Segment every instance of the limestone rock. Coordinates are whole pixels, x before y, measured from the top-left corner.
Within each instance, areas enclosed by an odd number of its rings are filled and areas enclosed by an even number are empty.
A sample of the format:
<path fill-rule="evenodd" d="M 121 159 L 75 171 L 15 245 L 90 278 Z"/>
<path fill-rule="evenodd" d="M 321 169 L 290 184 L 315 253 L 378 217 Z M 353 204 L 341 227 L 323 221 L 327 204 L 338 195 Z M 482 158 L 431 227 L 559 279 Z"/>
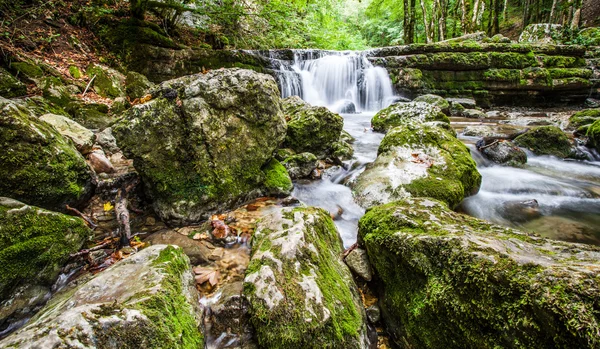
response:
<path fill-rule="evenodd" d="M 244 293 L 250 303 L 250 320 L 256 331 L 256 338 L 260 347 L 273 348 L 366 348 L 368 340 L 366 336 L 366 318 L 357 288 L 347 267 L 341 259 L 343 248 L 337 231 L 328 213 L 320 208 L 300 207 L 280 209 L 260 221 L 253 236 L 251 260 L 244 281 Z"/>
<path fill-rule="evenodd" d="M 192 265 L 197 265 L 209 261 L 208 257 L 211 253 L 211 248 L 206 241 L 200 240 L 196 240 L 172 230 L 162 230 L 164 231 L 159 231 L 151 235 L 143 241 L 153 244 L 151 245 L 174 245 L 182 248 L 184 253 L 188 256 Z"/>
<path fill-rule="evenodd" d="M 297 154 L 286 158 L 282 163 L 289 173 L 292 179 L 297 179 L 309 177 L 314 169 L 317 168 L 318 160 L 316 156 L 307 152 Z"/>
<path fill-rule="evenodd" d="M 285 136 L 286 126 L 280 106 L 280 99 L 277 85 L 272 77 L 241 69 L 224 69 L 185 77 L 165 82 L 153 92 L 154 99 L 144 104 L 135 106 L 126 112 L 124 118 L 112 127 L 112 131 L 125 155 L 134 160 L 134 166 L 140 174 L 155 210 L 161 218 L 175 224 L 195 223 L 206 219 L 211 213 L 232 207 L 261 194 L 266 175 L 262 170 L 271 160 L 273 151 L 278 148 Z"/>
<path fill-rule="evenodd" d="M 600 109 L 597 108 L 593 109 L 586 109 L 578 112 L 572 115 L 569 119 L 568 127 L 576 129 L 582 126 L 589 125 L 593 123 L 600 118 Z"/>
<path fill-rule="evenodd" d="M 467 117 L 465 118 L 470 118 L 485 119 L 487 116 L 487 114 L 477 109 L 466 109 L 462 111 L 462 116 Z"/>
<path fill-rule="evenodd" d="M 50 124 L 63 136 L 70 139 L 74 143 L 76 148 L 84 155 L 91 152 L 94 141 L 94 135 L 92 131 L 84 127 L 78 123 L 62 115 L 50 114 L 44 114 L 39 119 Z"/>
<path fill-rule="evenodd" d="M 524 151 L 509 141 L 495 141 L 487 145 L 480 146 L 479 142 L 477 143 L 478 149 L 485 157 L 494 162 L 500 164 L 504 164 L 509 166 L 522 167 L 527 161 L 527 156 Z"/>
<path fill-rule="evenodd" d="M 386 132 L 393 127 L 410 123 L 419 123 L 433 121 L 441 121 L 449 123 L 447 116 L 436 106 L 423 102 L 409 102 L 407 103 L 396 103 L 380 111 L 372 118 L 371 123 L 374 130 L 380 132 Z"/>
<path fill-rule="evenodd" d="M 541 23 L 535 24 L 530 24 L 524 29 L 519 38 L 519 43 L 551 44 L 555 44 L 560 43 L 563 39 L 562 32 L 562 25 L 557 24 Z"/>
<path fill-rule="evenodd" d="M 70 291 L 58 295 L 33 319 L 23 328 L 0 342 L 0 348 L 52 348 L 65 347 L 92 348 L 125 348 L 129 347 L 150 348 L 203 348 L 203 336 L 200 330 L 200 311 L 198 307 L 198 296 L 188 260 L 181 249 L 172 246 L 158 245 L 149 247 L 123 260 Z"/>
<path fill-rule="evenodd" d="M 93 86 L 94 90 L 101 96 L 110 98 L 123 97 L 126 95 L 125 90 L 125 76 L 119 72 L 111 68 L 93 63 L 87 68 L 86 73 L 90 79 L 94 77 Z"/>
<path fill-rule="evenodd" d="M 571 144 L 568 138 L 558 127 L 552 126 L 540 126 L 529 131 L 515 138 L 514 143 L 519 146 L 530 150 L 537 155 L 550 155 L 562 158 L 566 158 L 571 154 L 572 148 Z"/>
<path fill-rule="evenodd" d="M 450 104 L 447 100 L 440 96 L 432 94 L 425 94 L 427 95 L 422 95 L 414 99 L 413 102 L 423 102 L 437 106 L 443 113 L 448 114 L 450 110 Z"/>
<path fill-rule="evenodd" d="M 600 317 L 596 311 L 600 305 L 599 265 L 600 251 L 597 247 L 549 240 L 452 212 L 441 202 L 424 198 L 413 198 L 373 208 L 359 222 L 359 234 L 366 248 L 375 273 L 382 284 L 378 295 L 384 323 L 396 345 L 417 348 L 458 348 L 513 347 L 542 348 L 559 347 L 596 348 L 600 343 L 598 336 Z"/>
<path fill-rule="evenodd" d="M 116 139 L 114 137 L 112 133 L 112 128 L 107 128 L 102 131 L 95 134 L 96 143 L 102 147 L 109 155 L 117 152 L 120 150 L 117 145 Z"/>
<path fill-rule="evenodd" d="M 360 248 L 357 248 L 352 251 L 346 256 L 345 261 L 352 271 L 366 281 L 371 281 L 372 277 L 372 273 L 370 263 L 369 265 L 368 257 L 365 250 Z"/>
<path fill-rule="evenodd" d="M 137 98 L 141 98 L 147 94 L 155 85 L 148 80 L 145 76 L 136 72 L 131 71 L 126 74 L 126 90 L 127 96 L 133 100 Z"/>

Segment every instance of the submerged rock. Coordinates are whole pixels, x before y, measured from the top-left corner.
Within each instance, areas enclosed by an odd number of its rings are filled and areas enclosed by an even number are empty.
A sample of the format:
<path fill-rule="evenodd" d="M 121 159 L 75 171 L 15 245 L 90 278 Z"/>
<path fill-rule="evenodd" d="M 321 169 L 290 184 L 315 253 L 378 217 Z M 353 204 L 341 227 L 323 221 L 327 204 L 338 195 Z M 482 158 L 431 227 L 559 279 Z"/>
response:
<path fill-rule="evenodd" d="M 445 114 L 438 107 L 428 103 L 422 102 L 411 102 L 407 103 L 396 103 L 380 111 L 372 118 L 371 123 L 374 131 L 381 132 L 386 132 L 393 127 L 403 125 L 410 123 L 420 123 L 432 121 L 440 121 L 449 123 L 449 120 Z"/>
<path fill-rule="evenodd" d="M 343 248 L 337 231 L 329 215 L 324 209 L 308 207 L 282 209 L 262 219 L 259 223 L 253 238 L 251 259 L 244 282 L 244 292 L 250 303 L 250 320 L 256 331 L 256 338 L 260 347 L 271 348 L 367 348 L 366 317 L 358 291 L 348 268 L 341 259 Z"/>
<path fill-rule="evenodd" d="M 8 100 L 0 98 L 0 146 L 2 150 L 0 154 L 0 195 L 10 197 L 34 205 L 49 209 L 64 210 L 66 204 L 76 206 L 87 200 L 91 195 L 94 189 L 95 183 L 92 177 L 92 173 L 82 156 L 71 143 L 67 140 L 49 124 L 38 119 L 25 108 Z"/>
<path fill-rule="evenodd" d="M 202 221 L 211 213 L 232 207 L 261 194 L 266 178 L 263 168 L 271 161 L 273 151 L 278 148 L 285 136 L 286 126 L 280 107 L 280 100 L 277 85 L 272 77 L 241 69 L 223 69 L 164 82 L 153 94 L 156 98 L 147 103 L 134 107 L 126 112 L 124 119 L 112 127 L 113 133 L 125 155 L 133 159 L 135 168 L 140 174 L 148 194 L 152 198 L 154 209 L 161 218 L 176 224 L 192 223 Z"/>
<path fill-rule="evenodd" d="M 477 142 L 477 148 L 485 157 L 494 162 L 500 164 L 504 164 L 509 166 L 522 167 L 527 161 L 527 153 L 509 141 L 503 140 L 495 140 L 488 144 L 486 144 L 485 139 Z"/>
<path fill-rule="evenodd" d="M 599 264 L 600 252 L 597 247 L 548 240 L 452 212 L 443 204 L 432 199 L 415 198 L 373 208 L 359 221 L 359 233 L 381 285 L 379 296 L 383 321 L 396 344 L 402 347 L 423 348 L 473 348 L 514 347 L 539 348 L 562 347 L 595 348 L 600 344 L 598 336 L 600 317 L 595 310 L 600 306 Z"/>
<path fill-rule="evenodd" d="M 91 231 L 80 218 L 73 217 L 27 205 L 9 198 L 0 197 L 0 328 L 4 328 L 9 323 L 29 316 L 46 302 L 51 290 L 70 254 L 79 250 L 83 244 L 91 235 Z"/>
<path fill-rule="evenodd" d="M 282 104 L 283 110 L 288 120 L 287 125 L 287 134 L 283 146 L 292 149 L 298 153 L 309 152 L 322 159 L 332 153 L 333 144 L 339 140 L 343 126 L 343 118 L 337 114 L 333 113 L 324 107 L 318 107 L 312 106 L 296 96 L 283 99 Z"/>
<path fill-rule="evenodd" d="M 149 247 L 123 260 L 84 283 L 67 292 L 58 295 L 33 319 L 23 328 L 0 342 L 0 348 L 67 348 L 202 348 L 204 344 L 200 326 L 200 312 L 198 308 L 198 296 L 188 259 L 181 249 L 172 246 L 158 245 Z"/>
<path fill-rule="evenodd" d="M 533 199 L 532 200 L 520 201 L 522 200 L 511 201 L 507 201 L 503 203 L 499 212 L 501 216 L 511 222 L 517 222 L 521 223 L 537 218 L 541 217 L 541 213 L 539 210 L 539 204 L 537 200 Z"/>
<path fill-rule="evenodd" d="M 433 197 L 447 202 L 451 207 L 458 205 L 464 197 L 478 192 L 481 181 L 481 177 L 467 147 L 449 130 L 442 126 L 431 123 L 409 124 L 397 127 L 389 131 L 382 141 L 378 150 L 378 156 L 374 163 L 368 165 L 366 170 L 360 174 L 356 181 L 352 186 L 356 201 L 365 209 L 376 205 L 383 204 L 413 196 Z"/>
<path fill-rule="evenodd" d="M 534 128 L 514 139 L 514 143 L 519 146 L 530 150 L 537 155 L 550 155 L 562 158 L 566 158 L 571 154 L 572 148 L 571 144 L 567 136 L 558 127 L 552 126 L 543 126 Z"/>

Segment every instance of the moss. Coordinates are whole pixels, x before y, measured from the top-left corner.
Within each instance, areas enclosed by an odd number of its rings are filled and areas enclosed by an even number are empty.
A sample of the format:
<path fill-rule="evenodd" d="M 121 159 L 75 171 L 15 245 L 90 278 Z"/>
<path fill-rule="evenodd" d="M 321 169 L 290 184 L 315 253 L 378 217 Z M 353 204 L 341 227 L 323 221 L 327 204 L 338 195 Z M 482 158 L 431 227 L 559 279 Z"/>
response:
<path fill-rule="evenodd" d="M 69 66 L 68 71 L 69 69 L 69 73 L 71 76 L 72 77 L 76 79 L 80 79 L 83 75 L 83 74 L 80 69 L 76 66 Z"/>
<path fill-rule="evenodd" d="M 11 62 L 10 68 L 17 72 L 17 74 L 22 75 L 26 78 L 31 80 L 40 78 L 44 76 L 43 70 L 37 65 L 33 63 L 27 62 Z"/>
<path fill-rule="evenodd" d="M 569 128 L 578 128 L 582 126 L 591 124 L 595 121 L 600 118 L 600 109 L 587 109 L 578 112 L 572 115 L 569 119 Z"/>
<path fill-rule="evenodd" d="M 445 114 L 437 107 L 421 102 L 412 102 L 408 103 L 396 103 L 378 112 L 371 120 L 371 125 L 375 131 L 384 132 L 393 127 L 414 122 L 420 122 L 439 121 L 449 123 L 449 120 Z"/>
<path fill-rule="evenodd" d="M 590 285 L 598 284 L 594 274 L 580 274 L 571 279 L 569 269 L 558 266 L 564 261 L 554 261 L 550 268 L 547 261 L 570 247 L 564 246 L 551 246 L 544 240 L 449 211 L 445 205 L 426 199 L 410 199 L 377 207 L 368 211 L 359 223 L 359 235 L 367 249 L 369 258 L 380 283 L 378 293 L 382 314 L 388 330 L 397 345 L 426 348 L 541 348 L 596 347 L 599 341 L 596 334 L 598 316 L 594 311 L 598 306 L 597 289 L 589 290 Z M 519 239 L 520 251 L 526 251 L 528 262 L 524 262 L 501 246 L 514 246 L 513 239 Z M 576 247 L 574 253 L 582 252 Z"/>
<path fill-rule="evenodd" d="M 7 71 L 0 67 L 0 96 L 7 98 L 18 97 L 27 94 L 27 89 L 26 85 L 19 81 Z"/>
<path fill-rule="evenodd" d="M 436 95 L 430 94 L 426 94 L 428 95 L 423 95 L 418 97 L 413 100 L 415 102 L 423 102 L 431 104 L 440 108 L 443 112 L 447 112 L 449 109 L 450 105 L 448 101 L 442 97 Z"/>
<path fill-rule="evenodd" d="M 600 151 L 600 120 L 596 120 L 593 124 L 591 124 L 587 130 L 586 134 L 589 139 L 589 141 L 590 145 L 594 147 L 598 150 Z"/>
<path fill-rule="evenodd" d="M 128 72 L 126 76 L 126 90 L 127 96 L 133 99 L 140 98 L 144 96 L 153 85 L 144 75 L 134 72 Z"/>
<path fill-rule="evenodd" d="M 484 75 L 484 79 L 488 81 L 514 82 L 519 82 L 521 78 L 521 70 L 513 69 L 491 69 L 485 71 Z"/>
<path fill-rule="evenodd" d="M 106 67 L 100 66 L 92 63 L 86 70 L 86 74 L 91 78 L 95 77 L 93 83 L 93 87 L 98 94 L 104 97 L 116 98 L 117 97 L 125 96 L 125 79 L 117 72 Z"/>
<path fill-rule="evenodd" d="M 50 209 L 64 210 L 65 204 L 77 205 L 86 200 L 93 190 L 91 173 L 85 161 L 79 152 L 50 125 L 40 121 L 21 107 L 9 103 L 0 106 L 0 146 L 4 149 L 0 154 L 0 196 L 7 196 L 31 204 Z"/>
<path fill-rule="evenodd" d="M 107 105 L 99 103 L 83 103 L 77 100 L 73 100 L 64 107 L 65 110 L 71 118 L 85 127 L 92 129 L 104 129 L 114 123 L 117 119 L 108 114 L 109 110 Z"/>
<path fill-rule="evenodd" d="M 490 66 L 493 68 L 501 68 L 518 69 L 522 69 L 528 67 L 534 67 L 538 65 L 537 61 L 533 52 L 531 51 L 526 54 L 511 52 L 507 53 L 501 52 L 489 52 Z"/>
<path fill-rule="evenodd" d="M 537 57 L 539 57 L 541 61 L 543 66 L 547 68 L 582 68 L 587 66 L 585 59 L 581 57 L 565 56 L 557 56 L 541 55 Z"/>
<path fill-rule="evenodd" d="M 351 159 L 354 153 L 354 149 L 353 149 L 352 145 L 344 141 L 339 141 L 332 144 L 332 155 L 337 158 L 341 160 L 347 160 Z"/>
<path fill-rule="evenodd" d="M 4 199 L 0 199 L 0 298 L 4 300 L 10 291 L 24 283 L 38 283 L 50 287 L 55 281 L 63 265 L 68 259 L 70 254 L 76 252 L 91 235 L 91 231 L 81 219 L 22 205 L 14 201 L 9 203 Z"/>
<path fill-rule="evenodd" d="M 533 129 L 524 134 L 521 135 L 514 139 L 514 143 L 519 146 L 529 149 L 537 155 L 551 155 L 562 158 L 565 158 L 569 156 L 571 152 L 571 144 L 567 136 L 558 128 L 554 126 L 542 126 Z"/>
<path fill-rule="evenodd" d="M 289 175 L 286 169 L 280 162 L 275 159 L 271 159 L 268 163 L 263 169 L 265 176 L 264 184 L 268 192 L 274 195 L 288 195 L 291 191 L 293 189 L 293 185 Z"/>
<path fill-rule="evenodd" d="M 288 148 L 284 148 L 282 149 L 277 149 L 274 154 L 274 156 L 277 160 L 282 161 L 283 161 L 287 158 L 292 156 L 296 154 L 294 151 L 294 150 Z"/>

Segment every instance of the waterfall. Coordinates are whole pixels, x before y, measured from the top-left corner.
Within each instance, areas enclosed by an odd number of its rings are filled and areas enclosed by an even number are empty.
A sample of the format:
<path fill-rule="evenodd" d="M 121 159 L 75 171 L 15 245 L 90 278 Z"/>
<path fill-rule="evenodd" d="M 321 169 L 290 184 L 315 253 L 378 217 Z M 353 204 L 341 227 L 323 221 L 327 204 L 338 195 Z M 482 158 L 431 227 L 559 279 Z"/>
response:
<path fill-rule="evenodd" d="M 288 62 L 276 59 L 274 55 L 269 55 L 273 65 L 280 89 L 282 97 L 298 96 L 313 105 L 329 107 L 333 112 L 364 111 L 377 111 L 389 105 L 393 100 L 394 95 L 391 81 L 387 72 L 384 68 L 373 66 L 369 60 L 363 54 L 354 52 L 340 52 L 309 50 L 293 50 L 294 58 L 292 62 Z"/>

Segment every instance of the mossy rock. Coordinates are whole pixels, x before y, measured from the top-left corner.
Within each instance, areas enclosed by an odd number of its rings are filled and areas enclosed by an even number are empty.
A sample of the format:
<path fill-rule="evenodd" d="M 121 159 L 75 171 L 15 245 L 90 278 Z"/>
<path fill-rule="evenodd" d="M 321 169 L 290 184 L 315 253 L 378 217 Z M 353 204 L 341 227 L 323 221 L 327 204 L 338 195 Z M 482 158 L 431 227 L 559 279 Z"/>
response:
<path fill-rule="evenodd" d="M 263 169 L 265 176 L 264 184 L 267 191 L 270 195 L 281 196 L 286 196 L 290 194 L 293 189 L 293 185 L 289 174 L 287 170 L 279 161 L 275 159 L 271 159 L 268 163 Z"/>
<path fill-rule="evenodd" d="M 413 102 L 423 102 L 431 104 L 438 107 L 443 113 L 448 114 L 450 108 L 450 104 L 447 100 L 440 96 L 431 94 L 427 94 L 418 97 L 413 100 Z"/>
<path fill-rule="evenodd" d="M 514 143 L 519 146 L 530 150 L 537 155 L 550 155 L 562 158 L 568 157 L 571 153 L 572 147 L 568 137 L 566 135 L 560 128 L 553 126 L 543 126 L 534 128 L 527 132 L 515 138 Z"/>
<path fill-rule="evenodd" d="M 139 172 L 155 210 L 159 216 L 173 224 L 193 223 L 203 221 L 212 213 L 233 207 L 260 195 L 266 176 L 262 169 L 271 159 L 273 153 L 284 139 L 286 130 L 285 120 L 281 111 L 278 86 L 272 77 L 247 70 L 235 69 L 225 69 L 185 77 L 165 82 L 151 94 L 157 97 L 145 104 L 138 105 L 126 111 L 122 119 L 113 126 L 112 130 L 119 146 L 129 158 L 133 159 L 135 168 Z"/>
<path fill-rule="evenodd" d="M 292 149 L 297 153 L 308 152 L 312 153 L 318 157 L 323 158 L 332 153 L 334 143 L 339 141 L 343 127 L 343 118 L 337 114 L 333 113 L 324 107 L 313 107 L 296 96 L 285 98 L 282 102 L 283 111 L 286 116 L 287 121 L 287 134 L 283 144 L 284 147 Z"/>
<path fill-rule="evenodd" d="M 71 142 L 67 140 L 49 124 L 39 120 L 26 109 L 5 99 L 0 99 L 0 145 L 3 150 L 0 154 L 0 196 L 7 196 L 34 205 L 49 209 L 64 210 L 66 204 L 77 206 L 83 203 L 92 195 L 95 183 L 92 178 L 92 173 L 81 154 L 74 147 Z"/>
<path fill-rule="evenodd" d="M 69 66 L 68 70 L 70 75 L 75 79 L 79 79 L 83 77 L 83 74 L 79 68 L 80 67 L 74 66 Z"/>
<path fill-rule="evenodd" d="M 10 98 L 22 96 L 27 94 L 27 89 L 26 85 L 21 82 L 4 69 L 0 67 L 0 96 L 6 98 Z"/>
<path fill-rule="evenodd" d="M 98 103 L 86 103 L 78 100 L 74 100 L 64 107 L 71 118 L 85 127 L 91 129 L 104 129 L 108 127 L 113 123 L 117 121 L 117 119 L 114 115 L 110 115 L 108 106 L 106 104 Z"/>
<path fill-rule="evenodd" d="M 449 123 L 449 119 L 447 117 L 438 107 L 428 103 L 422 102 L 412 102 L 404 103 L 400 102 L 392 105 L 380 111 L 372 118 L 371 123 L 373 130 L 380 132 L 386 132 L 390 129 L 397 126 L 413 123 L 420 123 L 434 121 L 439 121 Z"/>
<path fill-rule="evenodd" d="M 365 208 L 398 200 L 411 196 L 422 197 L 431 197 L 444 201 L 452 207 L 457 206 L 464 198 L 477 192 L 481 183 L 481 177 L 467 147 L 458 139 L 448 125 L 444 123 L 425 123 L 423 124 L 409 124 L 391 129 L 382 140 L 378 150 L 378 156 L 374 163 L 370 164 L 364 172 L 359 175 L 352 187 L 355 198 L 360 205 Z"/>
<path fill-rule="evenodd" d="M 30 81 L 34 81 L 44 76 L 44 72 L 39 65 L 29 61 L 21 61 L 19 62 L 12 62 L 10 65 L 10 69 L 14 71 L 20 78 L 26 79 Z"/>
<path fill-rule="evenodd" d="M 597 262 L 600 257 L 600 250 L 593 246 L 548 240 L 453 212 L 444 203 L 424 198 L 413 198 L 372 208 L 359 222 L 359 240 L 362 240 L 380 285 L 378 292 L 383 321 L 394 342 L 400 347 L 429 348 L 597 348 L 600 344 L 598 336 L 600 317 L 596 311 L 600 305 L 600 277 Z"/>
<path fill-rule="evenodd" d="M 67 108 L 69 104 L 75 101 L 75 95 L 81 92 L 76 85 L 65 85 L 61 79 L 53 76 L 47 76 L 37 80 L 37 85 L 42 91 L 43 97 L 55 105 L 61 108 Z"/>
<path fill-rule="evenodd" d="M 343 247 L 338 233 L 328 212 L 318 207 L 282 208 L 258 222 L 252 241 L 252 255 L 244 281 L 244 294 L 249 302 L 250 321 L 254 327 L 258 344 L 262 348 L 367 348 L 365 315 L 358 291 L 349 269 L 342 260 Z"/>
<path fill-rule="evenodd" d="M 82 219 L 53 212 L 27 205 L 12 199 L 0 197 L 0 302 L 2 306 L 0 313 L 0 323 L 19 313 L 27 312 L 27 308 L 32 310 L 45 302 L 44 297 L 58 278 L 61 269 L 69 258 L 70 254 L 79 250 L 87 239 L 91 236 L 91 232 Z M 31 291 L 40 297 L 28 297 Z"/>
<path fill-rule="evenodd" d="M 100 95 L 104 97 L 114 98 L 126 96 L 125 89 L 125 77 L 119 72 L 113 69 L 97 64 L 92 64 L 87 68 L 86 73 L 90 79 L 94 78 L 92 85 L 95 91 Z"/>
<path fill-rule="evenodd" d="M 314 169 L 318 167 L 318 158 L 314 154 L 307 152 L 303 152 L 305 153 L 295 154 L 290 156 L 285 159 L 282 163 L 289 173 L 292 179 L 297 179 L 309 177 Z"/>
<path fill-rule="evenodd" d="M 574 114 L 569 118 L 569 122 L 568 127 L 571 128 L 578 128 L 582 126 L 589 125 L 593 123 L 600 118 L 600 109 L 587 109 L 578 112 Z"/>
<path fill-rule="evenodd" d="M 557 24 L 543 23 L 538 23 L 536 24 L 530 24 L 524 29 L 519 38 L 519 43 L 549 44 L 557 44 L 561 43 L 564 39 L 563 32 L 562 34 L 563 29 L 562 25 Z"/>
<path fill-rule="evenodd" d="M 172 246 L 156 245 L 147 248 L 120 261 L 110 268 L 96 275 L 86 282 L 81 283 L 74 288 L 57 296 L 20 330 L 0 342 L 0 348 L 21 347 L 87 347 L 110 348 L 171 348 L 194 349 L 204 347 L 204 337 L 200 329 L 201 325 L 198 295 L 188 259 L 180 248 Z"/>
<path fill-rule="evenodd" d="M 600 151 L 600 120 L 597 120 L 587 128 L 586 134 L 589 140 L 589 144 L 597 150 Z"/>
<path fill-rule="evenodd" d="M 141 98 L 145 96 L 150 89 L 154 87 L 154 84 L 149 81 L 145 76 L 141 74 L 136 72 L 131 71 L 126 74 L 126 90 L 127 96 L 133 100 L 137 98 Z"/>

